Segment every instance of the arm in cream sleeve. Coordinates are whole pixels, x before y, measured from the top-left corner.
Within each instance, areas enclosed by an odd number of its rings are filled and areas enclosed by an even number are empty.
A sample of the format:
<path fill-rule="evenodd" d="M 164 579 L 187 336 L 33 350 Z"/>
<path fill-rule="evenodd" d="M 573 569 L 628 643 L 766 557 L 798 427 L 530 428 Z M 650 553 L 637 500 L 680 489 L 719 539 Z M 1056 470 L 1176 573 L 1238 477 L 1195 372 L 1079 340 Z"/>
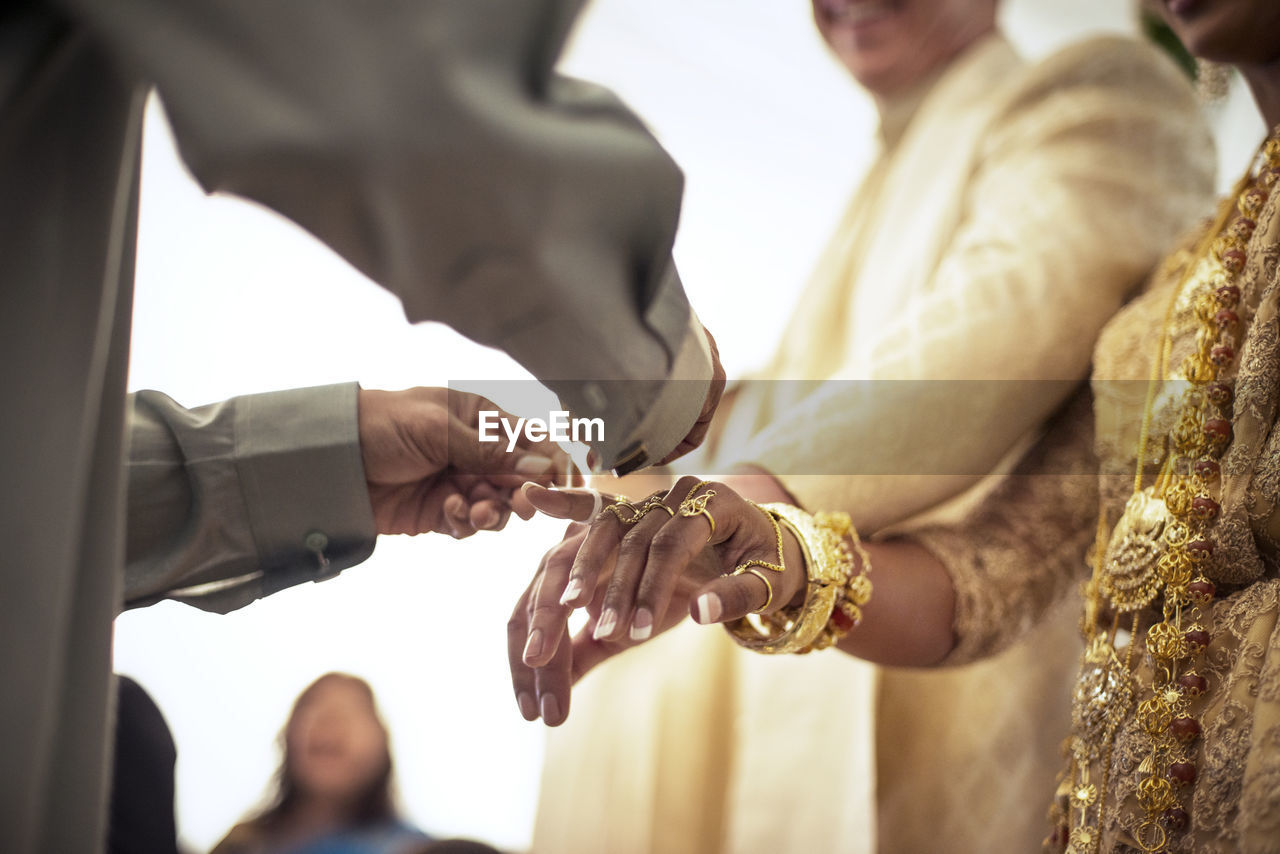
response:
<path fill-rule="evenodd" d="M 1065 51 L 1037 67 L 1030 80 L 992 121 L 966 193 L 963 215 L 925 293 L 907 312 L 886 319 L 876 340 L 864 343 L 865 362 L 840 368 L 835 376 L 738 451 L 737 459 L 774 473 L 807 508 L 848 510 L 868 532 L 900 521 L 966 489 L 1013 456 L 1086 374 L 1098 331 L 1182 231 L 1204 212 L 1212 190 L 1211 143 L 1190 91 L 1174 70 L 1124 40 L 1102 40 Z"/>

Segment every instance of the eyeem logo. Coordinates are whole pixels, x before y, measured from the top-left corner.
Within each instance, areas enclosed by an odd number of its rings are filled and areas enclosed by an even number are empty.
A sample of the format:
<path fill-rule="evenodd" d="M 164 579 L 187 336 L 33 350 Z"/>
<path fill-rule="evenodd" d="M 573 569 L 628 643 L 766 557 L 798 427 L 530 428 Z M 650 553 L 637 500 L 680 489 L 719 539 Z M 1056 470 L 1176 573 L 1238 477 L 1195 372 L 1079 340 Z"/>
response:
<path fill-rule="evenodd" d="M 568 411 L 561 410 L 551 412 L 547 420 L 536 418 L 517 418 L 514 424 L 498 410 L 479 410 L 478 437 L 480 442 L 492 443 L 501 441 L 499 426 L 507 438 L 507 453 L 513 452 L 522 434 L 531 442 L 549 440 L 555 442 L 571 441 L 587 443 L 604 440 L 604 421 L 600 418 L 571 418 Z"/>

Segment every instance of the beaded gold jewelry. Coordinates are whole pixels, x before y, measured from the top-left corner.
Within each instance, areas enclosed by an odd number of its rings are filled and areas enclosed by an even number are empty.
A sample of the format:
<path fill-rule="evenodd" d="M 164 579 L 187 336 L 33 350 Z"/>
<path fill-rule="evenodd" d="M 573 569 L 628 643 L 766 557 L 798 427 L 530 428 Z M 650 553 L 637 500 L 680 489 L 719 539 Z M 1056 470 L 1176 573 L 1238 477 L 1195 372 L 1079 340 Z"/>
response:
<path fill-rule="evenodd" d="M 846 513 L 821 513 L 811 516 L 793 505 L 774 503 L 760 506 L 774 519 L 793 533 L 801 547 L 808 579 L 804 603 L 797 608 L 785 608 L 761 617 L 758 625 L 748 617 L 725 624 L 737 644 L 765 654 L 804 653 L 829 647 L 861 621 L 861 609 L 870 599 L 871 585 L 866 573 L 870 571 L 870 561 Z M 861 561 L 855 573 L 855 550 Z"/>
<path fill-rule="evenodd" d="M 649 512 L 659 509 L 666 512 L 670 518 L 675 516 L 675 511 L 666 505 L 661 497 L 650 497 L 640 509 L 641 516 L 645 515 Z"/>
<path fill-rule="evenodd" d="M 665 504 L 664 499 L 666 492 L 663 490 L 659 490 L 646 498 L 639 506 L 635 508 L 635 514 L 633 522 L 638 522 L 655 509 L 660 509 L 668 513 L 669 516 L 674 516 L 675 512 Z"/>
<path fill-rule="evenodd" d="M 636 508 L 628 502 L 622 499 L 619 499 L 612 504 L 605 506 L 597 518 L 601 517 L 605 513 L 612 513 L 624 526 L 633 524 L 638 518 Z M 624 515 L 625 511 L 631 515 Z"/>
<path fill-rule="evenodd" d="M 767 610 L 772 603 L 773 597 L 773 587 L 767 576 L 756 567 L 773 571 L 780 574 L 785 572 L 784 552 L 781 528 L 774 514 L 754 502 L 747 502 L 761 511 L 770 522 L 773 528 L 776 542 L 777 564 L 758 559 L 749 560 L 735 567 L 731 575 L 752 574 L 761 580 L 766 585 L 766 602 L 751 613 L 760 614 Z"/>
<path fill-rule="evenodd" d="M 1221 477 L 1218 460 L 1231 440 L 1230 407 L 1234 391 L 1222 378 L 1235 359 L 1240 291 L 1236 281 L 1246 262 L 1245 250 L 1280 165 L 1280 141 L 1270 140 L 1262 146 L 1263 166 L 1246 174 L 1233 193 L 1234 207 L 1225 204 L 1193 255 L 1172 294 L 1149 386 L 1138 449 L 1134 491 L 1114 529 L 1108 536 L 1103 513 L 1094 552 L 1094 574 L 1085 588 L 1086 609 L 1082 627 L 1087 646 L 1073 700 L 1073 729 L 1068 744 L 1070 762 L 1049 815 L 1055 827 L 1045 847 L 1074 854 L 1099 851 L 1115 733 L 1132 714 L 1147 739 L 1146 754 L 1139 765 L 1136 798 L 1144 814 L 1134 834 L 1141 849 L 1152 854 L 1169 851 L 1172 835 L 1184 831 L 1190 822 L 1181 791 L 1197 778 L 1191 747 L 1202 731 L 1193 704 L 1209 685 L 1193 664 L 1209 643 L 1204 610 L 1217 591 L 1202 571 L 1215 548 L 1209 532 L 1221 508 L 1210 494 Z M 1143 489 L 1143 475 L 1157 386 L 1169 373 L 1170 323 L 1176 303 L 1189 298 L 1199 327 L 1195 349 L 1179 366 L 1187 384 L 1164 446 L 1164 462 L 1153 484 Z M 1141 687 L 1133 669 L 1134 647 L 1144 641 L 1154 669 L 1151 684 Z M 1121 617 L 1132 613 L 1131 637 L 1123 663 L 1114 649 Z M 1142 635 L 1142 614 L 1159 599 L 1158 619 Z M 1100 765 L 1100 779 L 1091 781 L 1090 767 Z"/>

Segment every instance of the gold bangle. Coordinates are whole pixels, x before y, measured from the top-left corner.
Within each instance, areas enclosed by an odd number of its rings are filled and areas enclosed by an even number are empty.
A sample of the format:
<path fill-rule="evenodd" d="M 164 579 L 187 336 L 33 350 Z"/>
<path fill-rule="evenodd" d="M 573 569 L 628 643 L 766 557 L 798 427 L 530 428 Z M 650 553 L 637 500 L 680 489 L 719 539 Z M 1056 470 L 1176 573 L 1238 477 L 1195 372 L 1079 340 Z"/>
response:
<path fill-rule="evenodd" d="M 861 607 L 870 598 L 870 581 L 865 577 L 870 568 L 869 558 L 846 514 L 819 513 L 813 516 L 791 505 L 768 504 L 761 507 L 791 531 L 799 543 L 804 556 L 807 579 L 805 601 L 799 608 L 779 610 L 762 618 L 759 625 L 747 617 L 725 624 L 736 643 L 765 654 L 804 653 L 832 645 L 861 620 Z M 862 559 L 861 571 L 854 573 L 854 552 Z M 847 536 L 853 541 L 852 548 L 846 540 Z"/>

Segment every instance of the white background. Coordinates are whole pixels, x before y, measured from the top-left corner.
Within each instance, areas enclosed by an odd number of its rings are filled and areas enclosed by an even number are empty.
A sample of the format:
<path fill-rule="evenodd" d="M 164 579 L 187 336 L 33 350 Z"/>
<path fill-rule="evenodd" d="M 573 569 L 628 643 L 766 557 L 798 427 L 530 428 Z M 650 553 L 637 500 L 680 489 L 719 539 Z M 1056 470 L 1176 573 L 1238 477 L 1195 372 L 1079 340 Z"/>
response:
<path fill-rule="evenodd" d="M 319 673 L 339 668 L 372 682 L 392 731 L 405 814 L 432 833 L 475 836 L 516 851 L 529 845 L 542 755 L 542 731 L 520 719 L 509 691 L 504 622 L 542 552 L 559 538 L 558 524 L 530 522 L 458 543 L 443 537 L 383 538 L 373 559 L 327 584 L 298 587 L 224 617 L 169 603 L 125 614 L 117 621 L 115 665 L 153 692 L 178 743 L 178 820 L 183 839 L 192 850 L 206 850 L 259 799 L 276 762 L 275 739 L 295 695 Z M 873 110 L 819 43 L 805 0 L 596 0 L 562 65 L 567 72 L 610 85 L 645 117 L 687 172 L 687 194 L 676 251 L 687 289 L 703 321 L 716 333 L 731 377 L 759 364 L 769 352 L 806 273 L 867 160 L 874 123 Z M 179 165 L 160 112 L 152 105 L 146 135 L 131 387 L 162 389 L 189 406 L 238 394 L 347 380 L 385 389 L 526 376 L 510 361 L 435 325 L 407 326 L 397 302 L 300 231 L 265 211 L 230 198 L 205 198 Z M 1006 27 L 1022 50 L 1035 56 L 1086 32 L 1128 28 L 1128 4 L 1109 0 L 1007 0 Z M 1248 101 L 1238 97 L 1225 108 L 1232 128 L 1223 172 L 1233 175 L 1261 135 Z"/>

